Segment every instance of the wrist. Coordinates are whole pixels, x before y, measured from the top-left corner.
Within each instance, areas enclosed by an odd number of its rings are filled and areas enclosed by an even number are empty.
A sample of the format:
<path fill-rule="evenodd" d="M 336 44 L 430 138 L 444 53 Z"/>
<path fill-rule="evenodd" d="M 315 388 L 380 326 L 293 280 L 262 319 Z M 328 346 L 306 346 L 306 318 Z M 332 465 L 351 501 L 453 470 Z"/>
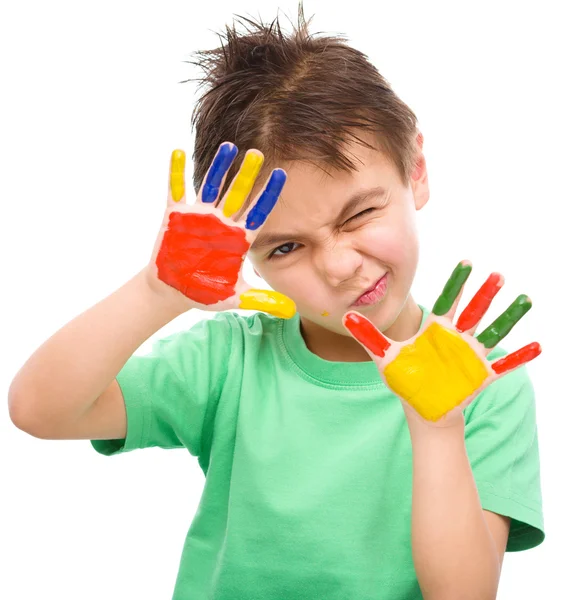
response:
<path fill-rule="evenodd" d="M 143 268 L 135 277 L 150 305 L 155 307 L 161 313 L 165 315 L 170 321 L 191 309 L 191 301 L 177 290 L 158 280 L 153 280 L 148 268 Z"/>
<path fill-rule="evenodd" d="M 462 411 L 453 412 L 435 422 L 427 420 L 418 413 L 411 406 L 409 410 L 405 410 L 406 419 L 411 437 L 437 437 L 464 438 L 465 419 Z"/>

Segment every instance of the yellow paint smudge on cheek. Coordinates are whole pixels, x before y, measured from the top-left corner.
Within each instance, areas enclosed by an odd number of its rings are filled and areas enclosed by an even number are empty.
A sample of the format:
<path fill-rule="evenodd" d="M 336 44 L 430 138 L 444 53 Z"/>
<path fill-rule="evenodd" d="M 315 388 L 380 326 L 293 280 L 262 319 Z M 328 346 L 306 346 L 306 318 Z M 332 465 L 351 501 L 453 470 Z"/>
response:
<path fill-rule="evenodd" d="M 409 403 L 427 420 L 435 421 L 460 404 L 480 387 L 488 376 L 488 372 L 484 364 L 471 348 L 459 334 L 433 322 L 414 343 L 404 347 L 393 361 L 385 367 L 383 372 L 390 388 Z"/>
<path fill-rule="evenodd" d="M 326 311 L 322 312 L 321 315 L 322 317 L 326 317 L 329 316 L 329 313 Z"/>

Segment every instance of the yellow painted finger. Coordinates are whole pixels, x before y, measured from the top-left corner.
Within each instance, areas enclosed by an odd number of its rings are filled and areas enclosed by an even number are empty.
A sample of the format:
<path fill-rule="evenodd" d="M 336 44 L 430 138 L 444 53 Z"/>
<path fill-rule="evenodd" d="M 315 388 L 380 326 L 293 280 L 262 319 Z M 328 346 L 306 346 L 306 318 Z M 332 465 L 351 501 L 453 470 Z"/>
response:
<path fill-rule="evenodd" d="M 480 387 L 489 374 L 485 365 L 465 340 L 457 333 L 436 323 L 432 323 L 413 343 L 403 347 L 396 358 L 384 368 L 383 372 L 390 388 L 411 405 L 427 420 L 435 421 L 460 404 Z"/>
<path fill-rule="evenodd" d="M 229 217 L 239 210 L 248 196 L 255 182 L 263 163 L 264 157 L 260 152 L 248 152 L 245 157 L 236 177 L 227 193 L 223 211 L 224 215 Z"/>
<path fill-rule="evenodd" d="M 240 295 L 240 303 L 239 308 L 250 310 L 259 310 L 281 318 L 289 318 L 293 317 L 296 311 L 296 306 L 293 300 L 282 294 L 275 291 L 251 289 Z"/>
<path fill-rule="evenodd" d="M 186 156 L 184 151 L 176 149 L 172 152 L 170 170 L 170 188 L 172 197 L 175 202 L 179 202 L 185 194 L 185 166 Z"/>

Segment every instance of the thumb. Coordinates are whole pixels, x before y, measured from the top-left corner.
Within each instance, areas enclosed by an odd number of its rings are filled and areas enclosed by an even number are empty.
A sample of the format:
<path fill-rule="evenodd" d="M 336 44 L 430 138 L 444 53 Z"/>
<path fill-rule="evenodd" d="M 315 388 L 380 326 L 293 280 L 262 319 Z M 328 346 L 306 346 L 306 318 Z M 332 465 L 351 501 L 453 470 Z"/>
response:
<path fill-rule="evenodd" d="M 375 326 L 371 321 L 361 314 L 354 311 L 350 311 L 345 313 L 342 319 L 342 323 L 351 334 L 368 352 L 377 357 L 383 358 L 386 351 L 390 348 L 391 343 Z"/>
<path fill-rule="evenodd" d="M 257 310 L 268 313 L 274 316 L 288 319 L 294 316 L 296 312 L 296 306 L 293 300 L 283 294 L 274 291 L 250 288 L 239 295 L 240 301 L 239 308 L 250 310 Z"/>

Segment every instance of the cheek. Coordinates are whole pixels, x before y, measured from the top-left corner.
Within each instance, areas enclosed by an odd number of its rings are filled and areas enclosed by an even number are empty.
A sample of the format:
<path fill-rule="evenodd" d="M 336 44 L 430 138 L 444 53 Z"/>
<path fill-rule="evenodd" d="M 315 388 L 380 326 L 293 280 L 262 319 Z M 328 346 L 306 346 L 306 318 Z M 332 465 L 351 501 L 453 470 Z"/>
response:
<path fill-rule="evenodd" d="M 304 313 L 321 315 L 326 309 L 330 302 L 330 297 L 325 297 L 323 286 L 318 284 L 317 276 L 306 260 L 302 259 L 280 268 L 264 262 L 252 262 L 254 269 L 259 272 L 261 277 L 276 291 L 283 293 L 295 301 L 299 312 Z"/>
<path fill-rule="evenodd" d="M 261 278 L 276 291 L 289 295 L 286 290 L 297 289 L 297 283 L 301 278 L 301 269 L 298 269 L 296 265 L 282 267 L 274 266 L 274 263 L 264 260 L 256 260 L 250 257 L 253 268 Z"/>
<path fill-rule="evenodd" d="M 366 228 L 358 234 L 358 242 L 361 246 L 362 251 L 382 261 L 398 265 L 411 262 L 418 255 L 418 240 L 416 232 L 410 223 L 396 223 L 396 224 L 387 223 L 373 224 L 375 226 Z"/>
<path fill-rule="evenodd" d="M 270 276 L 268 283 L 275 289 L 289 296 L 299 305 L 305 304 L 309 306 L 313 304 L 318 295 L 317 284 L 316 280 L 313 275 L 313 271 L 306 267 L 303 261 L 299 262 L 277 271 L 273 272 Z"/>

